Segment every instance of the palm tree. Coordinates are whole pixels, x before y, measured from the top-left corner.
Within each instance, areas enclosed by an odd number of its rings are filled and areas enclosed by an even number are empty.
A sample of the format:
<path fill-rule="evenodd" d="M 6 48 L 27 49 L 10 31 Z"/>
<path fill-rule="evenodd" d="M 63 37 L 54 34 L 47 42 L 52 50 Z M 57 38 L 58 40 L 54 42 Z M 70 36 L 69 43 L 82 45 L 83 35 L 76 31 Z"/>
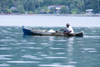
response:
<path fill-rule="evenodd" d="M 25 10 L 28 11 L 28 0 L 25 0 L 24 2 Z"/>
<path fill-rule="evenodd" d="M 78 8 L 79 6 L 81 13 L 83 8 L 84 2 L 84 0 L 77 0 L 78 2 Z"/>
<path fill-rule="evenodd" d="M 36 0 L 31 1 L 33 2 L 34 6 L 34 11 L 35 9 L 35 4 L 36 6 L 35 2 L 36 4 Z"/>
<path fill-rule="evenodd" d="M 97 0 L 98 2 L 98 14 L 99 12 L 99 0 Z"/>
<path fill-rule="evenodd" d="M 10 8 L 7 6 L 12 4 L 12 2 L 13 1 L 9 0 L 4 1 L 6 0 L 0 0 L 0 7 L 1 9 L 8 8 Z"/>
<path fill-rule="evenodd" d="M 39 2 L 39 6 L 40 8 L 40 3 L 44 1 L 42 0 L 37 0 L 38 4 Z"/>

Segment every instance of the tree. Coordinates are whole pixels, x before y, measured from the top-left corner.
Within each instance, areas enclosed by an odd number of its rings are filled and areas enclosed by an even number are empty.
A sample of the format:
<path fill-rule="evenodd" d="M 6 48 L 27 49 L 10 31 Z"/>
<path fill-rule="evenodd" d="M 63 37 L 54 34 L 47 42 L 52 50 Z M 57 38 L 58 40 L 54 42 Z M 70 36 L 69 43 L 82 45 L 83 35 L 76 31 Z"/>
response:
<path fill-rule="evenodd" d="M 55 13 L 55 8 L 51 8 L 50 10 L 52 15 L 53 14 Z"/>
<path fill-rule="evenodd" d="M 69 11 L 66 6 L 65 6 L 61 8 L 60 11 L 61 14 L 68 14 L 69 12 Z"/>
<path fill-rule="evenodd" d="M 99 0 L 97 0 L 98 2 L 98 14 L 99 12 L 99 8 L 100 10 L 99 5 Z"/>
<path fill-rule="evenodd" d="M 34 11 L 35 9 L 35 0 L 25 0 L 24 3 L 24 7 L 26 11 Z"/>
<path fill-rule="evenodd" d="M 80 11 L 81 13 L 83 9 L 82 9 L 84 4 L 84 0 L 73 0 L 73 2 L 71 2 L 75 5 L 73 6 L 77 6 L 74 8 L 78 8 Z"/>
<path fill-rule="evenodd" d="M 33 14 L 33 11 L 30 11 L 27 13 L 32 14 Z"/>
<path fill-rule="evenodd" d="M 44 13 L 50 13 L 50 10 L 46 7 L 48 6 L 43 6 L 42 8 L 44 11 Z"/>
<path fill-rule="evenodd" d="M 4 13 L 12 13 L 10 9 L 4 9 Z"/>
<path fill-rule="evenodd" d="M 33 12 L 36 14 L 40 13 L 39 12 L 37 9 Z"/>
<path fill-rule="evenodd" d="M 40 13 L 40 12 L 42 9 L 42 7 L 37 7 L 39 8 L 35 9 L 34 13 L 36 14 Z"/>
<path fill-rule="evenodd" d="M 63 5 L 70 6 L 69 12 L 70 11 L 74 12 L 71 10 L 73 9 L 74 10 L 78 9 L 80 14 L 82 12 L 84 11 L 85 13 L 86 9 L 93 9 L 94 11 L 94 13 L 98 13 L 100 9 L 99 4 L 100 6 L 100 0 L 0 0 L 0 12 L 2 10 L 3 11 L 5 9 L 10 9 L 12 6 L 17 7 L 20 5 L 22 5 L 26 11 L 35 11 L 35 9 L 37 9 L 39 7 L 51 5 Z"/>
<path fill-rule="evenodd" d="M 73 9 L 77 7 L 73 4 L 70 4 L 70 9 Z"/>
<path fill-rule="evenodd" d="M 11 7 L 11 6 L 13 2 L 13 0 L 0 0 L 0 6 L 2 9 Z"/>
<path fill-rule="evenodd" d="M 74 9 L 71 9 L 71 13 L 74 14 L 78 14 L 79 12 L 80 11 L 76 8 L 72 8 Z"/>
<path fill-rule="evenodd" d="M 39 2 L 39 6 L 40 8 L 40 3 L 44 1 L 42 0 L 37 0 L 38 4 Z"/>
<path fill-rule="evenodd" d="M 23 5 L 18 5 L 17 7 L 20 12 L 21 13 L 25 12 L 24 7 Z"/>

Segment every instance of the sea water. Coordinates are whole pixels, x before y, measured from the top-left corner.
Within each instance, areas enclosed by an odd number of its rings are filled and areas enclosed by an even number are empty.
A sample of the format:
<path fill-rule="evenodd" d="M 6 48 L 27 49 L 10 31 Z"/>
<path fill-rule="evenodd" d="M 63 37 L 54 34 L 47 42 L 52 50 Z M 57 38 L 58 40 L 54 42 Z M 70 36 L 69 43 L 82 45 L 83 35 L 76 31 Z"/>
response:
<path fill-rule="evenodd" d="M 2 17 L 2 19 L 0 19 L 0 23 L 2 23 L 0 27 L 0 67 L 100 67 L 100 27 L 98 27 L 99 23 L 98 23 L 97 27 L 92 25 L 93 27 L 89 27 L 92 26 L 90 25 L 86 27 L 78 27 L 75 25 L 77 27 L 73 27 L 75 33 L 76 32 L 84 31 L 84 36 L 82 37 L 74 37 L 52 36 L 27 36 L 23 35 L 21 24 L 22 22 L 22 26 L 25 23 L 29 24 L 28 23 L 27 19 L 24 23 L 23 20 L 18 20 L 18 18 L 20 16 L 14 16 L 17 17 L 15 20 L 15 18 L 11 20 L 10 18 L 8 21 L 9 16 L 3 16 L 4 18 L 6 17 L 5 21 Z M 59 30 L 66 27 L 55 27 L 52 26 L 48 27 L 44 27 L 36 26 L 36 28 L 33 24 L 33 26 L 27 26 L 30 27 L 38 29 L 49 30 L 51 29 L 60 31 Z M 8 24 L 11 23 L 16 23 L 20 25 Z M 96 18 L 95 16 L 96 20 L 98 17 Z M 96 21 L 95 18 L 94 21 Z M 84 21 L 85 23 L 87 22 L 85 21 Z M 87 17 L 90 18 L 92 17 Z M 46 18 L 45 20 L 47 21 Z M 42 20 L 40 21 L 43 22 Z M 71 24 L 74 26 L 72 23 Z M 53 24 L 56 25 L 58 24 Z M 12 17 L 11 15 L 10 17 Z M 97 21 L 99 21 L 98 19 Z M 59 20 L 58 22 L 60 22 Z M 31 23 L 33 23 L 32 21 Z M 39 23 L 41 24 L 43 23 Z M 57 25 L 59 26 L 59 24 Z M 16 22 L 13 22 L 14 21 Z M 79 23 L 80 25 L 80 22 Z"/>
<path fill-rule="evenodd" d="M 0 26 L 23 26 L 21 25 L 28 26 L 33 26 L 31 27 L 35 26 L 39 27 L 37 26 L 42 27 L 65 27 L 66 25 L 66 23 L 68 23 L 73 27 L 100 27 L 100 17 L 80 17 L 76 16 L 78 17 L 70 16 L 59 16 L 53 15 L 55 16 L 51 15 L 0 15 Z"/>

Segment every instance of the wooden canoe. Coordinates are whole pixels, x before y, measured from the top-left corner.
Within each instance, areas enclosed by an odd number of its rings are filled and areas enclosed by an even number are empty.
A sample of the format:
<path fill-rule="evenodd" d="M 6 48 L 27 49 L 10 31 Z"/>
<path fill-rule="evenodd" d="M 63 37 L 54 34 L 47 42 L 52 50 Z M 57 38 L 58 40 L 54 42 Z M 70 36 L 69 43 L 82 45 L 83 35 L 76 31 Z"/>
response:
<path fill-rule="evenodd" d="M 83 32 L 75 33 L 65 34 L 62 32 L 57 31 L 55 32 L 49 32 L 46 30 L 35 29 L 31 28 L 32 29 L 26 28 L 23 26 L 22 27 L 24 35 L 33 35 L 46 36 L 64 36 L 69 37 L 73 36 L 82 37 L 83 36 Z"/>

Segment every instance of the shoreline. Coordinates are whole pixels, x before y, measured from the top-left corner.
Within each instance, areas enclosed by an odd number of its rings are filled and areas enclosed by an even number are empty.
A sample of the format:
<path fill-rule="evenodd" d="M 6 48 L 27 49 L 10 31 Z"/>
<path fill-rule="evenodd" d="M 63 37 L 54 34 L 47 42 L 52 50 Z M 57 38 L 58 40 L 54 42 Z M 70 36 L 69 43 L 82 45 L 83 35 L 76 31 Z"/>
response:
<path fill-rule="evenodd" d="M 31 15 L 44 16 L 66 16 L 79 17 L 100 17 L 100 14 L 0 14 L 1 15 Z"/>

